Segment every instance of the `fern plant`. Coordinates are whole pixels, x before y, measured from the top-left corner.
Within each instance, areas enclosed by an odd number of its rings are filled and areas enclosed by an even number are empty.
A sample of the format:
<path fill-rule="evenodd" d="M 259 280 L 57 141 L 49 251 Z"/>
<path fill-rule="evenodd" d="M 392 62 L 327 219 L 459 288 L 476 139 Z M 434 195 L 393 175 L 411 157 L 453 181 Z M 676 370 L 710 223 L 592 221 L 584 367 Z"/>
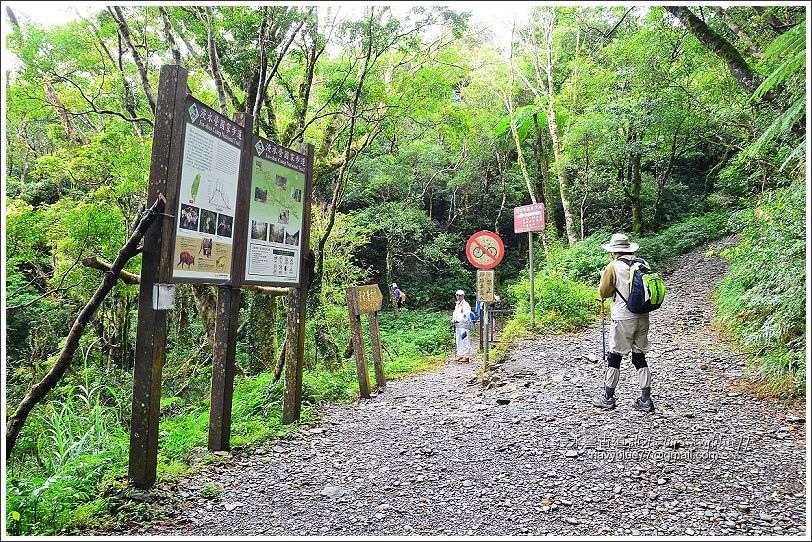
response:
<path fill-rule="evenodd" d="M 764 60 L 781 62 L 765 79 L 752 95 L 752 100 L 757 101 L 768 93 L 777 89 L 797 75 L 802 81 L 806 64 L 806 23 L 805 18 L 786 32 L 778 36 L 764 52 Z M 765 148 L 767 144 L 790 132 L 801 120 L 806 112 L 806 99 L 804 86 L 790 90 L 790 103 L 772 122 L 747 150 L 744 156 L 753 157 Z M 790 162 L 804 163 L 802 159 L 806 145 L 806 134 L 804 129 L 782 165 L 781 170 Z"/>

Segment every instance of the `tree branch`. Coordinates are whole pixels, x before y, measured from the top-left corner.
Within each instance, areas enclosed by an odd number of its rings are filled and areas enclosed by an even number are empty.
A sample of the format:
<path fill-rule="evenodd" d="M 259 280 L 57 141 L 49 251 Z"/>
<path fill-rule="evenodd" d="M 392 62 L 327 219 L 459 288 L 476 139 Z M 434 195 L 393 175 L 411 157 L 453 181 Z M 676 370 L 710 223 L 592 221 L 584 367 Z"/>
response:
<path fill-rule="evenodd" d="M 115 285 L 124 266 L 137 252 L 138 245 L 146 232 L 163 210 L 166 202 L 164 195 L 160 194 L 155 202 L 142 216 L 136 229 L 119 252 L 109 273 L 105 275 L 102 283 L 80 312 L 72 326 L 65 343 L 55 364 L 42 380 L 33 386 L 7 421 L 6 438 L 6 459 L 9 458 L 18 437 L 31 411 L 58 383 L 71 364 L 76 349 L 87 325 L 106 296 Z"/>

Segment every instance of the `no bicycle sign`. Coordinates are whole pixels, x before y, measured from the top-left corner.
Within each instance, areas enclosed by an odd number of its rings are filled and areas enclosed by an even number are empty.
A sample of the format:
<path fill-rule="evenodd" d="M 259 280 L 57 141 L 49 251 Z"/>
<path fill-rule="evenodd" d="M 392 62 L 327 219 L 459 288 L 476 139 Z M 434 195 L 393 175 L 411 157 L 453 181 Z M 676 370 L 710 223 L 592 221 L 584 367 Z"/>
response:
<path fill-rule="evenodd" d="M 466 255 L 470 263 L 477 268 L 485 270 L 493 268 L 499 264 L 503 258 L 504 252 L 504 245 L 500 237 L 496 234 L 489 231 L 483 230 L 472 235 L 469 239 L 466 246 Z"/>

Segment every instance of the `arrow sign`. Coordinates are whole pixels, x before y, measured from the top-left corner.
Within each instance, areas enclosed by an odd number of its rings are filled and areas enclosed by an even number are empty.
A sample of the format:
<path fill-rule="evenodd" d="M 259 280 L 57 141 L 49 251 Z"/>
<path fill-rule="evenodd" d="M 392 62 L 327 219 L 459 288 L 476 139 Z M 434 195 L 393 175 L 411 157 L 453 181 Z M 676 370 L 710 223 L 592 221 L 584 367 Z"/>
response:
<path fill-rule="evenodd" d="M 538 203 L 514 208 L 514 229 L 515 233 L 538 231 L 544 230 L 545 226 L 545 221 L 544 204 Z"/>
<path fill-rule="evenodd" d="M 470 263 L 475 267 L 482 269 L 491 269 L 498 265 L 502 260 L 504 255 L 504 245 L 500 237 L 496 234 L 489 231 L 483 230 L 472 235 L 469 239 L 466 246 L 466 255 Z"/>

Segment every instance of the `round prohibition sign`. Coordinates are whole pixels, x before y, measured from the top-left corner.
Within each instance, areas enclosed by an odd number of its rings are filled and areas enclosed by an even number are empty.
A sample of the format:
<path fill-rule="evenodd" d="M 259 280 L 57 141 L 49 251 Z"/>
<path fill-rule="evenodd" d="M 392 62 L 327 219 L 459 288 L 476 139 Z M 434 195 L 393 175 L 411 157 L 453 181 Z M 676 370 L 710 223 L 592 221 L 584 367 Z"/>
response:
<path fill-rule="evenodd" d="M 466 246 L 466 255 L 469 261 L 474 267 L 485 270 L 494 268 L 502 261 L 504 254 L 504 245 L 500 237 L 496 234 L 487 230 L 483 230 L 472 235 L 469 239 Z"/>

